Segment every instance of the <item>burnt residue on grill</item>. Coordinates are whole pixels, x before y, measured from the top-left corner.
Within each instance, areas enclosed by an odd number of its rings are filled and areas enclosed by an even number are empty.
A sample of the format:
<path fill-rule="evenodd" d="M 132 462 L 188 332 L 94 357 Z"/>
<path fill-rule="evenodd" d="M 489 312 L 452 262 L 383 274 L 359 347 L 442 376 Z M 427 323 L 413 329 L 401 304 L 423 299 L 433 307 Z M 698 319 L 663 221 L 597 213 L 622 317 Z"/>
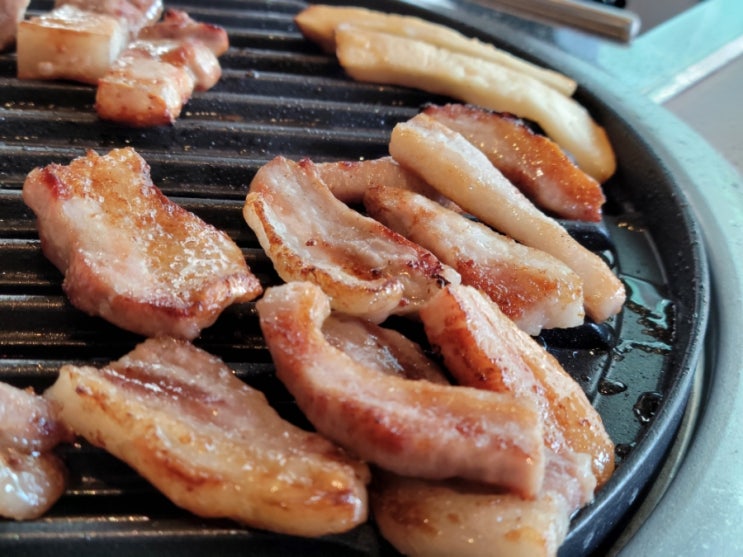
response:
<path fill-rule="evenodd" d="M 131 129 L 100 121 L 93 110 L 94 88 L 69 82 L 23 82 L 15 79 L 15 54 L 0 54 L 0 380 L 41 391 L 54 381 L 59 367 L 67 363 L 99 365 L 120 358 L 142 339 L 74 309 L 63 295 L 60 274 L 42 255 L 32 213 L 20 199 L 24 178 L 33 167 L 67 162 L 91 148 L 101 152 L 131 145 L 151 164 L 153 180 L 169 197 L 233 237 L 265 287 L 279 280 L 240 212 L 251 179 L 259 167 L 276 155 L 331 160 L 371 158 L 387 154 L 387 142 L 393 125 L 412 116 L 426 103 L 446 100 L 415 90 L 349 81 L 335 60 L 301 37 L 291 18 L 305 3 L 291 0 L 216 0 L 208 4 L 195 0 L 165 4 L 188 10 L 195 18 L 227 27 L 232 48 L 222 57 L 223 77 L 212 91 L 196 93 L 175 125 L 151 129 Z M 582 244 L 605 257 L 628 287 L 629 301 L 623 313 L 608 322 L 543 333 L 538 339 L 579 383 L 601 414 L 618 450 L 618 471 L 594 503 L 578 514 L 562 551 L 566 555 L 588 554 L 634 504 L 634 497 L 652 477 L 683 409 L 698 331 L 692 316 L 702 314 L 703 262 L 694 228 L 661 161 L 633 130 L 631 123 L 585 91 L 582 98 L 617 140 L 619 172 L 606 186 L 605 220 L 599 224 L 563 223 Z M 44 520 L 21 523 L 0 522 L 0 552 L 9 549 L 16 553 L 74 555 L 97 550 L 197 554 L 218 549 L 222 554 L 285 555 L 293 550 L 304 555 L 394 555 L 370 523 L 341 536 L 308 541 L 244 528 L 229 521 L 203 520 L 176 508 L 125 465 L 100 450 L 81 442 L 60 449 L 70 469 L 70 488 Z M 297 424 L 308 425 L 275 375 L 259 329 L 254 304 L 233 305 L 195 343 L 225 360 L 246 382 L 264 391 L 280 413 Z M 405 3 L 392 1 L 366 4 L 446 21 L 446 17 Z M 398 319 L 393 322 L 415 339 L 425 338 L 418 325 Z M 30 15 L 52 8 L 52 0 L 31 2 Z M 493 36 L 483 29 L 480 38 L 497 43 L 506 35 Z"/>

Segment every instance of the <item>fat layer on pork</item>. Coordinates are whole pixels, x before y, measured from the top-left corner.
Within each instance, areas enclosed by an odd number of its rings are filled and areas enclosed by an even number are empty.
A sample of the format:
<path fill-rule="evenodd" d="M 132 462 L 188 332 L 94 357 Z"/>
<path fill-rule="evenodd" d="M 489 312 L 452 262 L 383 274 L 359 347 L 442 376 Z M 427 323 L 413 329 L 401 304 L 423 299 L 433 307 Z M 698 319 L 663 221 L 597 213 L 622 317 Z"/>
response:
<path fill-rule="evenodd" d="M 456 271 L 442 264 L 433 254 L 374 220 L 350 208 L 336 198 L 321 180 L 310 161 L 293 162 L 283 157 L 277 157 L 259 169 L 252 181 L 243 209 L 243 216 L 271 260 L 279 276 L 286 281 L 307 280 L 317 283 L 330 298 L 334 309 L 380 322 L 392 314 L 411 314 L 447 281 L 460 282 Z"/>
<path fill-rule="evenodd" d="M 91 443 L 105 449 L 132 466 L 176 504 L 200 516 L 229 518 L 263 529 L 300 536 L 317 536 L 345 531 L 366 520 L 368 468 L 316 433 L 304 431 L 284 420 L 270 406 L 263 394 L 242 382 L 221 360 L 183 340 L 160 337 L 146 340 L 126 356 L 99 369 L 89 366 L 63 365 L 58 379 L 45 395 L 58 406 L 62 420 Z"/>
<path fill-rule="evenodd" d="M 73 305 L 91 314 L 100 316 L 125 329 L 148 336 L 163 334 L 192 339 L 204 328 L 211 325 L 225 308 L 233 303 L 251 301 L 263 291 L 259 281 L 251 272 L 239 247 L 225 234 L 167 198 L 152 182 L 148 164 L 131 148 L 122 148 L 101 156 L 92 151 L 66 165 L 52 164 L 29 172 L 23 187 L 23 200 L 35 212 L 43 252 L 65 275 L 63 287 Z"/>

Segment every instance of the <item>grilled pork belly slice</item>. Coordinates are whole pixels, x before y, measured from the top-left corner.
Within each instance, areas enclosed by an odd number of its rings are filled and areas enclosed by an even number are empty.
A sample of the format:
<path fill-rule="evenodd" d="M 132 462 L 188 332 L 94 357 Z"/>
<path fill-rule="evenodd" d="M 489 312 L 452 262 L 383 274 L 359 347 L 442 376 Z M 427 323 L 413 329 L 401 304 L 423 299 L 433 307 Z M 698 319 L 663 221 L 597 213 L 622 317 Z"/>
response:
<path fill-rule="evenodd" d="M 412 313 L 447 281 L 460 282 L 457 272 L 443 265 L 431 253 L 377 222 L 351 209 L 334 197 L 326 185 L 321 182 L 312 163 L 307 161 L 294 162 L 278 156 L 259 169 L 251 183 L 243 210 L 244 218 L 257 237 L 280 277 L 285 281 L 308 280 L 318 284 L 330 298 L 334 309 L 380 322 L 392 314 Z"/>
<path fill-rule="evenodd" d="M 217 59 L 208 47 L 195 41 L 151 40 L 137 40 L 129 45 L 98 82 L 95 105 L 95 109 L 100 118 L 136 127 L 150 127 L 171 124 L 179 117 L 185 104 L 189 101 L 195 89 L 205 90 L 213 86 L 221 75 L 221 68 Z"/>
<path fill-rule="evenodd" d="M 65 465 L 52 451 L 61 442 L 72 440 L 70 433 L 58 420 L 55 410 L 47 400 L 29 390 L 22 390 L 4 383 L 0 383 L 0 516 L 18 520 L 34 519 L 44 514 L 59 498 L 65 490 L 67 477 Z"/>
<path fill-rule="evenodd" d="M 82 10 L 72 5 L 65 5 L 46 13 L 21 22 L 18 26 L 17 47 L 17 74 L 19 79 L 39 79 L 43 80 L 62 79 L 78 81 L 90 84 L 96 84 L 123 50 L 128 42 L 128 34 L 125 25 L 114 16 Z"/>
<path fill-rule="evenodd" d="M 24 19 L 27 8 L 31 0 L 4 0 L 0 5 L 0 52 L 14 44 L 16 40 L 17 30 L 18 24 Z"/>
<path fill-rule="evenodd" d="M 545 445 L 562 461 L 562 467 L 568 470 L 582 488 L 577 504 L 581 505 L 591 500 L 596 484 L 603 485 L 614 470 L 614 446 L 603 425 L 600 415 L 591 405 L 584 392 L 553 356 L 517 327 L 484 295 L 472 287 L 460 285 L 447 287 L 435 296 L 420 312 L 429 342 L 438 348 L 448 369 L 460 384 L 512 394 L 518 397 L 536 393 L 544 424 Z"/>
<path fill-rule="evenodd" d="M 226 32 L 216 26 L 195 22 L 184 12 L 170 10 L 163 21 L 144 29 L 141 34 L 146 37 L 132 42 L 99 81 L 96 95 L 95 110 L 101 118 L 136 127 L 148 127 L 171 124 L 176 120 L 195 90 L 199 91 L 208 90 L 216 84 L 221 76 L 221 67 L 216 56 L 227 50 L 228 42 Z"/>
<path fill-rule="evenodd" d="M 162 14 L 162 0 L 57 0 L 54 10 L 20 23 L 18 30 L 17 53 L 17 71 L 19 79 L 64 79 L 96 84 L 143 26 L 153 24 Z"/>
<path fill-rule="evenodd" d="M 482 151 L 500 172 L 538 206 L 564 218 L 600 222 L 605 198 L 600 184 L 577 167 L 554 142 L 545 136 L 534 133 L 522 120 L 511 115 L 489 111 L 470 105 L 451 104 L 443 106 L 427 106 L 423 112 L 461 134 Z"/>
<path fill-rule="evenodd" d="M 490 226 L 524 244 L 547 252 L 569 266 L 583 281 L 584 304 L 587 314 L 598 323 L 618 313 L 624 304 L 626 293 L 623 285 L 601 257 L 585 248 L 570 236 L 560 224 L 539 210 L 491 164 L 487 157 L 463 136 L 423 113 L 394 127 L 389 146 L 391 155 L 402 165 L 414 171 L 444 195 Z"/>
<path fill-rule="evenodd" d="M 132 148 L 114 149 L 103 157 L 91 151 L 66 166 L 55 164 L 33 170 L 26 179 L 23 188 L 23 200 L 35 212 L 43 252 L 65 275 L 63 287 L 73 305 L 90 314 L 100 316 L 123 328 L 146 336 L 167 335 L 191 339 L 215 321 L 224 308 L 236 302 L 248 302 L 263 292 L 259 281 L 250 271 L 238 246 L 225 234 L 166 198 L 152 182 L 147 164 Z"/>
<path fill-rule="evenodd" d="M 540 419 L 533 399 L 529 397 L 517 399 L 511 395 L 458 386 L 444 385 L 424 380 L 411 380 L 359 361 L 332 345 L 324 336 L 322 326 L 330 312 L 329 300 L 318 286 L 308 282 L 295 282 L 268 289 L 256 305 L 262 330 L 279 378 L 295 398 L 299 407 L 318 431 L 364 459 L 399 474 L 431 478 L 465 477 L 504 486 L 526 497 L 534 497 L 541 488 L 544 472 L 544 451 Z"/>
<path fill-rule="evenodd" d="M 536 335 L 544 328 L 580 326 L 584 320 L 582 281 L 569 267 L 543 251 L 527 247 L 495 232 L 486 226 L 445 208 L 433 201 L 415 193 L 395 188 L 377 186 L 368 190 L 364 199 L 364 204 L 369 215 L 427 249 L 443 262 L 458 271 L 464 284 L 475 286 L 489 295 L 506 315 L 528 334 Z"/>
<path fill-rule="evenodd" d="M 294 19 L 304 36 L 317 43 L 327 52 L 335 52 L 337 44 L 335 34 L 337 28 L 344 24 L 352 24 L 367 29 L 379 31 L 413 39 L 453 51 L 496 63 L 532 77 L 558 90 L 567 96 L 571 96 L 577 88 L 576 82 L 563 74 L 532 64 L 525 60 L 473 38 L 469 38 L 450 28 L 412 16 L 405 16 L 350 6 L 334 6 L 314 4 L 301 11 Z"/>
<path fill-rule="evenodd" d="M 567 97 L 532 77 L 488 61 L 440 48 L 427 43 L 357 26 L 340 25 L 335 31 L 338 61 L 351 77 L 360 81 L 413 87 L 498 111 L 510 113 L 537 122 L 546 133 L 573 157 L 580 168 L 600 182 L 604 181 L 616 171 L 616 162 L 614 152 L 605 130 L 594 121 L 586 109 L 571 97 Z"/>
<path fill-rule="evenodd" d="M 203 517 L 225 517 L 260 528 L 292 535 L 317 536 L 345 531 L 366 520 L 368 468 L 316 433 L 304 431 L 285 421 L 270 407 L 263 394 L 241 382 L 222 361 L 187 342 L 163 337 L 145 341 L 124 357 L 102 368 L 63 366 L 58 379 L 45 395 L 59 407 L 62 420 L 81 435 L 129 464 L 177 505 Z"/>
<path fill-rule="evenodd" d="M 570 519 L 570 508 L 558 491 L 550 488 L 556 481 L 549 478 L 549 470 L 545 487 L 535 500 L 525 500 L 511 493 L 506 493 L 481 484 L 450 481 L 438 482 L 383 473 L 376 474 L 370 493 L 371 507 L 375 521 L 384 537 L 404 555 L 412 557 L 481 557 L 491 555 L 531 557 L 550 557 L 555 555 L 568 532 Z"/>

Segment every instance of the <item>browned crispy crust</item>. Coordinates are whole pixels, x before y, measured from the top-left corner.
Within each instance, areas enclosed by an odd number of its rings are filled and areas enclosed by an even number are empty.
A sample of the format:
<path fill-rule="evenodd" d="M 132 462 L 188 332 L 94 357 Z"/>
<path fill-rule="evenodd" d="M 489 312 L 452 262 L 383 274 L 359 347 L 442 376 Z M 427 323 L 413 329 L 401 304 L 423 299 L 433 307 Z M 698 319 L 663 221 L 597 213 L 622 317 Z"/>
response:
<path fill-rule="evenodd" d="M 498 169 L 528 197 L 537 205 L 562 218 L 599 222 L 602 217 L 602 207 L 605 197 L 600 184 L 576 166 L 555 142 L 545 136 L 534 133 L 521 119 L 512 115 L 483 109 L 472 105 L 448 104 L 443 106 L 430 105 L 424 109 L 425 113 L 463 135 L 479 148 Z"/>
<path fill-rule="evenodd" d="M 224 308 L 233 303 L 252 300 L 262 292 L 262 287 L 247 265 L 241 251 L 228 236 L 165 197 L 151 181 L 148 165 L 132 148 L 114 150 L 104 157 L 92 152 L 65 165 L 53 164 L 33 170 L 24 182 L 23 199 L 37 213 L 39 233 L 44 253 L 65 275 L 63 287 L 73 305 L 91 314 L 102 316 L 120 327 L 149 336 L 164 334 L 185 338 L 195 338 L 203 328 L 212 324 Z"/>

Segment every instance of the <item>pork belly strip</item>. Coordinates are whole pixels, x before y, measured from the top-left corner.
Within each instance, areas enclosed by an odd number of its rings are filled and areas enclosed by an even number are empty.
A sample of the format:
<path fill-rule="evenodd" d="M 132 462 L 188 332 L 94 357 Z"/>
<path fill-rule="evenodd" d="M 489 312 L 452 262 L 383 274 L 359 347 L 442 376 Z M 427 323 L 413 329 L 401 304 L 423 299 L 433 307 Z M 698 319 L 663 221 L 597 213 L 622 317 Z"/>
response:
<path fill-rule="evenodd" d="M 262 330 L 279 378 L 296 399 L 298 405 L 317 430 L 363 459 L 400 474 L 432 478 L 464 477 L 504 486 L 526 497 L 534 497 L 541 487 L 544 471 L 543 446 L 540 420 L 533 400 L 468 388 L 407 379 L 358 362 L 329 343 L 320 329 L 330 312 L 329 300 L 316 285 L 306 282 L 295 282 L 268 289 L 257 305 Z"/>
<path fill-rule="evenodd" d="M 356 26 L 342 25 L 336 29 L 337 56 L 341 65 L 351 77 L 360 81 L 412 87 L 498 111 L 511 113 L 538 123 L 547 135 L 573 156 L 580 168 L 600 182 L 607 180 L 616 170 L 615 155 L 607 134 L 581 104 L 533 78 L 493 63 L 417 41 Z"/>
<path fill-rule="evenodd" d="M 582 324 L 584 319 L 582 281 L 569 267 L 543 251 L 525 246 L 495 232 L 491 229 L 420 195 L 396 188 L 377 186 L 368 190 L 364 199 L 364 204 L 369 215 L 427 249 L 443 262 L 458 271 L 464 284 L 475 286 L 487 293 L 507 316 L 529 334 L 536 335 L 544 328 L 573 327 Z"/>
<path fill-rule="evenodd" d="M 482 151 L 501 173 L 538 206 L 558 216 L 569 219 L 599 222 L 602 216 L 602 208 L 605 198 L 600 184 L 577 167 L 554 142 L 545 136 L 534 133 L 522 120 L 511 115 L 484 110 L 470 105 L 450 104 L 443 106 L 427 106 L 423 112 L 461 134 Z"/>
<path fill-rule="evenodd" d="M 412 313 L 447 281 L 459 281 L 457 273 L 439 262 L 431 253 L 385 227 L 378 222 L 351 209 L 334 197 L 326 185 L 321 182 L 311 161 L 294 162 L 278 156 L 259 169 L 251 183 L 243 211 L 244 218 L 257 237 L 281 278 L 286 281 L 307 280 L 317 283 L 330 298 L 334 309 L 380 322 L 391 314 Z"/>
<path fill-rule="evenodd" d="M 164 334 L 186 338 L 195 338 L 203 328 L 211 325 L 225 308 L 233 303 L 250 301 L 263 292 L 259 281 L 250 271 L 238 246 L 225 234 L 166 198 L 152 182 L 148 165 L 132 148 L 114 149 L 103 157 L 91 151 L 67 165 L 52 164 L 29 172 L 23 187 L 23 200 L 35 212 L 43 252 L 65 275 L 63 287 L 73 305 L 90 314 L 100 316 L 125 329 L 148 336 Z"/>
<path fill-rule="evenodd" d="M 60 498 L 66 488 L 67 474 L 64 464 L 52 451 L 59 443 L 71 440 L 71 434 L 58 419 L 55 410 L 49 402 L 29 389 L 23 390 L 0 382 L 0 516 L 18 520 L 34 519 L 40 517 Z"/>
<path fill-rule="evenodd" d="M 133 467 L 177 505 L 200 516 L 229 518 L 252 526 L 286 534 L 316 536 L 345 531 L 366 520 L 368 468 L 316 433 L 303 431 L 282 419 L 269 405 L 263 394 L 241 382 L 222 361 L 185 341 L 162 337 L 143 342 L 127 355 L 100 369 L 87 366 L 63 366 L 58 379 L 45 395 L 59 407 L 62 420 L 91 443 L 103 448 Z"/>
<path fill-rule="evenodd" d="M 224 29 L 192 20 L 185 12 L 169 10 L 164 20 L 144 29 L 142 33 L 145 37 L 132 42 L 116 60 L 98 82 L 95 105 L 96 111 L 101 118 L 136 127 L 149 127 L 173 123 L 180 115 L 183 108 L 194 92 L 208 90 L 216 84 L 221 76 L 221 68 L 217 56 L 228 48 L 227 34 Z"/>
<path fill-rule="evenodd" d="M 409 121 L 396 125 L 392 133 L 389 147 L 391 155 L 401 164 L 414 171 L 444 195 L 492 227 L 526 245 L 545 251 L 569 266 L 583 281 L 584 304 L 587 313 L 594 321 L 601 322 L 618 313 L 624 304 L 626 293 L 623 285 L 600 256 L 585 248 L 570 236 L 560 224 L 540 211 L 492 165 L 485 155 L 461 135 L 425 114 L 418 114 Z"/>
<path fill-rule="evenodd" d="M 614 467 L 614 446 L 605 429 L 601 418 L 575 380 L 566 372 L 555 358 L 517 327 L 486 297 L 474 288 L 462 285 L 448 287 L 432 298 L 420 313 L 430 344 L 438 348 L 449 370 L 458 382 L 464 385 L 522 396 L 536 392 L 544 424 L 545 445 L 559 457 L 582 487 L 581 505 L 591 500 L 596 485 L 603 485 L 612 474 Z M 590 459 L 585 459 L 581 454 L 590 455 Z"/>
<path fill-rule="evenodd" d="M 385 32 L 416 40 L 493 62 L 530 76 L 570 97 L 575 92 L 577 85 L 575 81 L 560 73 L 536 65 L 495 47 L 491 44 L 467 37 L 451 28 L 415 17 L 382 12 L 358 7 L 314 4 L 301 11 L 295 18 L 295 22 L 306 37 L 319 45 L 327 52 L 336 52 L 335 30 L 342 24 L 353 24 L 367 29 Z"/>
<path fill-rule="evenodd" d="M 495 490 L 485 485 L 458 481 L 433 481 L 384 473 L 376 474 L 369 494 L 373 515 L 382 535 L 401 553 L 410 557 L 479 557 L 490 555 L 537 557 L 553 557 L 569 531 L 570 509 L 558 490 L 550 489 L 560 478 L 549 479 L 549 469 L 545 487 L 535 500 L 525 500 L 514 494 Z"/>
<path fill-rule="evenodd" d="M 128 39 L 127 29 L 124 24 L 112 15 L 85 11 L 69 4 L 18 23 L 17 48 L 17 75 L 19 79 L 47 80 L 62 79 L 71 80 L 93 85 L 101 78 L 127 45 Z"/>

